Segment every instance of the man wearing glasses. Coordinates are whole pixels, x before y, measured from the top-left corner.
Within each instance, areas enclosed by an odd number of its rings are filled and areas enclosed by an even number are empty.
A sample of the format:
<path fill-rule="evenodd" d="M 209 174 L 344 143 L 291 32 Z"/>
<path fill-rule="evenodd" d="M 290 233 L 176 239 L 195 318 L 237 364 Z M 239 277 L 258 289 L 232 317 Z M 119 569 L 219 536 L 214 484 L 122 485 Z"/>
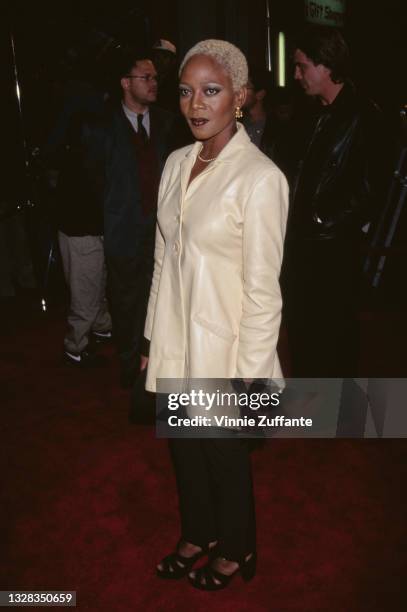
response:
<path fill-rule="evenodd" d="M 121 382 L 123 387 L 131 387 L 139 371 L 140 343 L 142 339 L 146 307 L 152 275 L 155 231 L 156 205 L 160 175 L 166 158 L 170 151 L 169 142 L 174 116 L 168 111 L 152 106 L 157 97 L 157 73 L 151 60 L 144 55 L 139 55 L 124 62 L 120 75 L 121 101 L 112 111 L 107 124 L 105 144 L 104 235 L 105 252 L 108 271 L 108 286 L 113 324 L 113 331 L 118 350 L 121 370 Z"/>

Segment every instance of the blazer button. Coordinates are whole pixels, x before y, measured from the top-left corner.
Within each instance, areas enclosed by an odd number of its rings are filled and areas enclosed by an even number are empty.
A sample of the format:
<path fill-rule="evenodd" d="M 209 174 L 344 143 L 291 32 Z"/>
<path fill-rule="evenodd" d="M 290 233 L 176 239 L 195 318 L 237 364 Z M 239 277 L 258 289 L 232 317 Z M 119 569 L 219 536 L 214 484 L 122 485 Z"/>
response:
<path fill-rule="evenodd" d="M 176 241 L 173 246 L 173 249 L 175 253 L 178 253 L 179 251 L 180 246 L 178 241 Z"/>

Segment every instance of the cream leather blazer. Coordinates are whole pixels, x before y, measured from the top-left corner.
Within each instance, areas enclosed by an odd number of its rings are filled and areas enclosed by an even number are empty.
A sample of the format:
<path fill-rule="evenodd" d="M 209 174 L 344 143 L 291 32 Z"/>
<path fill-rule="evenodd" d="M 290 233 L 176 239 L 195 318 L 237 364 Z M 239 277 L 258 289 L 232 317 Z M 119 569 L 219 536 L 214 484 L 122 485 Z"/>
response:
<path fill-rule="evenodd" d="M 156 378 L 282 378 L 276 347 L 280 325 L 282 304 L 279 280 L 288 207 L 288 187 L 284 175 L 250 140 L 243 126 L 238 123 L 238 130 L 216 159 L 188 185 L 190 174 L 201 147 L 200 142 L 173 152 L 168 159 L 161 180 L 159 192 L 154 271 L 144 335 L 151 341 L 146 387 L 149 391 L 156 391 Z"/>

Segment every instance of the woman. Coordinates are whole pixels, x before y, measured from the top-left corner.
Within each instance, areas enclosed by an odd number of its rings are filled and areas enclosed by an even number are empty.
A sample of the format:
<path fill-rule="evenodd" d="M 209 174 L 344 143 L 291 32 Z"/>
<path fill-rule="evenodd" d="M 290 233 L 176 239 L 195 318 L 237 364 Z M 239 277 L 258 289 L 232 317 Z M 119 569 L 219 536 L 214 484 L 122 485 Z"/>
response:
<path fill-rule="evenodd" d="M 278 168 L 252 144 L 243 127 L 235 122 L 245 99 L 248 74 L 246 59 L 239 49 L 225 41 L 207 40 L 196 44 L 186 55 L 180 67 L 180 108 L 197 142 L 175 152 L 168 158 L 160 184 L 154 272 L 144 336 L 151 341 L 148 361 L 143 357 L 142 368 L 148 363 L 146 389 L 156 391 L 156 378 L 241 378 L 246 379 L 282 377 L 276 350 L 281 314 L 279 278 L 288 205 L 287 183 Z M 206 590 L 222 589 L 237 572 L 247 581 L 256 573 L 255 522 L 250 463 L 246 440 L 233 439 L 174 439 L 170 441 L 178 485 L 181 519 L 181 537 L 176 552 L 164 558 L 156 569 L 161 578 L 180 578 L 188 574 L 193 586 Z M 209 559 L 205 568 L 191 572 L 194 562 L 209 552 Z"/>

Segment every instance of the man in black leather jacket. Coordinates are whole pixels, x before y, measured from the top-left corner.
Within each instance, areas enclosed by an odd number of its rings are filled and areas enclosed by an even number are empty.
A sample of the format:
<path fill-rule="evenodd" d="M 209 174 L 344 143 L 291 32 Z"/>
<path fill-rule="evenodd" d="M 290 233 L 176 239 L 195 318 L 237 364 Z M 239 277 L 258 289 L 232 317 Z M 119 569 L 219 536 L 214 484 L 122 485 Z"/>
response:
<path fill-rule="evenodd" d="M 291 206 L 288 223 L 282 279 L 285 315 L 291 356 L 292 375 L 298 377 L 352 377 L 357 375 L 357 357 L 359 341 L 357 312 L 361 273 L 361 246 L 370 222 L 374 219 L 382 202 L 383 178 L 382 122 L 380 114 L 375 105 L 358 94 L 349 79 L 349 54 L 345 41 L 337 30 L 311 27 L 298 41 L 294 55 L 295 77 L 307 96 L 316 97 L 315 107 L 309 117 L 303 117 L 295 129 L 295 136 L 290 151 L 295 160 L 284 168 L 291 186 Z"/>

